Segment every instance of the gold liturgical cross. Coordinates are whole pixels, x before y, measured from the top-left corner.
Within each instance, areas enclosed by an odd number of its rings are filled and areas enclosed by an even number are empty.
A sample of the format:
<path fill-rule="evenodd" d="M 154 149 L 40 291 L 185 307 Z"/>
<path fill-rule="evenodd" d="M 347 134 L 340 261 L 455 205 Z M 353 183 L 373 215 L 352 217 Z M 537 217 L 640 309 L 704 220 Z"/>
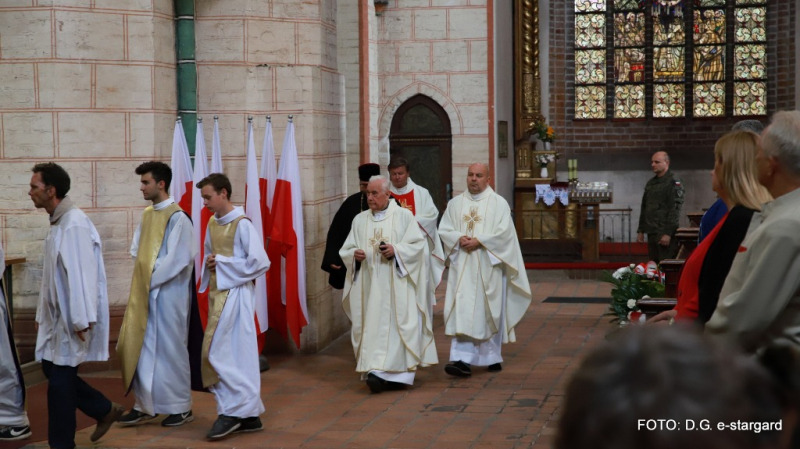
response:
<path fill-rule="evenodd" d="M 471 207 L 469 213 L 463 216 L 463 220 L 467 225 L 467 231 L 471 236 L 474 232 L 475 224 L 481 222 L 482 218 L 477 211 L 478 207 Z"/>
<path fill-rule="evenodd" d="M 374 253 L 379 253 L 380 249 L 379 247 L 382 242 L 386 243 L 390 243 L 388 237 L 383 237 L 383 228 L 373 229 L 373 238 L 369 239 L 369 244 L 373 249 Z"/>
<path fill-rule="evenodd" d="M 410 211 L 412 211 L 412 207 L 408 204 L 406 200 L 401 200 L 400 203 L 401 207 L 406 209 Z"/>

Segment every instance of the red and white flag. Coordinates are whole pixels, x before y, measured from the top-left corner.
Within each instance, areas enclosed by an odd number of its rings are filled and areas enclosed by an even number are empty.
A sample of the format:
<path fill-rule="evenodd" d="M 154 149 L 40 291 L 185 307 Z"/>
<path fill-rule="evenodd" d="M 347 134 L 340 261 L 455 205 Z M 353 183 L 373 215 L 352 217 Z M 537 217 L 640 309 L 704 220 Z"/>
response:
<path fill-rule="evenodd" d="M 260 239 L 264 242 L 262 219 L 259 179 L 255 150 L 252 120 L 248 120 L 248 143 L 246 159 L 246 163 L 245 214 L 251 221 Z M 268 328 L 267 287 L 266 273 L 256 279 L 255 286 L 255 310 L 257 329 L 258 334 L 265 332 Z"/>
<path fill-rule="evenodd" d="M 201 281 L 200 276 L 202 265 L 204 258 L 204 245 L 208 222 L 212 214 L 208 209 L 203 206 L 203 201 L 200 191 L 195 185 L 208 175 L 208 161 L 203 128 L 203 124 L 202 120 L 198 120 L 196 136 L 195 161 L 194 168 L 191 217 L 193 224 L 195 238 L 199 240 L 199 250 L 195 260 L 195 271 L 197 278 L 198 302 L 198 306 L 203 329 L 205 329 L 208 318 L 208 290 L 201 293 L 199 287 Z"/>
<path fill-rule="evenodd" d="M 299 348 L 301 330 L 308 322 L 308 315 L 306 301 L 304 232 L 301 193 L 301 183 L 297 150 L 295 141 L 294 126 L 290 118 L 284 141 L 273 206 L 274 218 L 270 246 L 277 245 L 278 249 L 285 260 L 285 265 L 283 269 L 287 326 L 295 343 Z"/>
<path fill-rule="evenodd" d="M 222 162 L 220 141 L 219 130 L 218 117 L 214 116 L 214 126 L 212 140 L 212 157 L 211 164 L 210 173 L 224 173 L 223 168 Z"/>
<path fill-rule="evenodd" d="M 171 186 L 172 197 L 186 213 L 192 214 L 192 185 L 193 175 L 191 162 L 187 142 L 185 137 L 181 120 L 179 119 L 175 123 L 171 160 L 172 177 Z"/>
<path fill-rule="evenodd" d="M 264 140 L 262 147 L 261 169 L 259 182 L 261 197 L 262 222 L 267 252 L 270 260 L 270 269 L 267 273 L 267 294 L 269 327 L 276 330 L 282 336 L 287 337 L 286 317 L 284 304 L 281 291 L 281 272 L 282 258 L 279 251 L 278 245 L 269 246 L 267 240 L 271 235 L 273 224 L 273 217 L 272 208 L 277 176 L 271 119 L 268 116 L 266 126 Z"/>

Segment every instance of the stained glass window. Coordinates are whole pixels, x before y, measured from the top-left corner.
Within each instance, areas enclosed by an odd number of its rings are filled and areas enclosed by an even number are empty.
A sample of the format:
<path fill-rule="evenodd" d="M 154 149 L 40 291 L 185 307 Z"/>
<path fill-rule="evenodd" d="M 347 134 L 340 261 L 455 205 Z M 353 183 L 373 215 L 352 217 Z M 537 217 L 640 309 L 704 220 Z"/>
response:
<path fill-rule="evenodd" d="M 766 17 L 768 0 L 604 0 L 575 0 L 575 119 L 601 119 L 612 113 L 615 119 L 695 117 L 699 118 L 729 116 L 766 115 L 767 57 Z"/>
<path fill-rule="evenodd" d="M 576 119 L 606 119 L 606 12 L 606 0 L 575 0 L 575 63 L 575 115 Z"/>

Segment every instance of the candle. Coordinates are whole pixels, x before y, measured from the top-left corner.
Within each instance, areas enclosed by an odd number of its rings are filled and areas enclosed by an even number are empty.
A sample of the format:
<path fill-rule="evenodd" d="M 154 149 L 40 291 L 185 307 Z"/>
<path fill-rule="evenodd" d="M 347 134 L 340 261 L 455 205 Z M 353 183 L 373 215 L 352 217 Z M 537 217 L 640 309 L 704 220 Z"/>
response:
<path fill-rule="evenodd" d="M 575 159 L 573 165 L 573 170 L 574 178 L 572 179 L 576 179 L 578 178 L 577 171 L 577 159 Z"/>

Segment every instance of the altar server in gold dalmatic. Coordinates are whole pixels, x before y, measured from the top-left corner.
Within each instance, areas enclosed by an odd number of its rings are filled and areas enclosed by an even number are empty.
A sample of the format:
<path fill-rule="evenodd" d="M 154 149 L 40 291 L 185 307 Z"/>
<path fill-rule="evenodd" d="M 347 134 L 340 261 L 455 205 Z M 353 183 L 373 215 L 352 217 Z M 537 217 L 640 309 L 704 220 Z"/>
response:
<path fill-rule="evenodd" d="M 235 207 L 230 203 L 231 183 L 224 174 L 212 173 L 198 183 L 205 205 L 215 215 L 208 223 L 204 249 L 206 256 L 202 274 L 200 291 L 209 291 L 209 316 L 204 339 L 202 372 L 204 385 L 214 393 L 217 401 L 218 418 L 206 436 L 210 439 L 218 439 L 235 432 L 249 432 L 263 429 L 259 416 L 265 411 L 260 395 L 260 375 L 254 309 L 255 288 L 253 281 L 267 271 L 270 265 L 263 242 L 241 207 Z"/>
<path fill-rule="evenodd" d="M 390 201 L 389 180 L 382 176 L 372 176 L 367 188 L 368 210 L 357 215 L 353 222 L 351 231 L 339 253 L 347 269 L 343 300 L 343 307 L 352 324 L 351 339 L 357 363 L 356 368 L 373 393 L 413 384 L 416 369 L 438 363 L 432 332 L 432 323 L 428 305 L 429 252 L 426 240 L 411 212 Z"/>
<path fill-rule="evenodd" d="M 172 173 L 170 167 L 161 162 L 145 162 L 135 169 L 140 177 L 140 189 L 145 200 L 153 202 L 144 212 L 141 221 L 134 234 L 130 252 L 135 261 L 130 293 L 117 347 L 120 358 L 125 391 L 133 390 L 136 400 L 133 409 L 121 417 L 119 422 L 124 425 L 133 425 L 150 420 L 161 414 L 169 415 L 160 422 L 164 427 L 176 427 L 193 420 L 188 343 L 193 284 L 193 262 L 198 249 L 195 242 L 192 224 L 188 216 L 168 194 Z"/>
<path fill-rule="evenodd" d="M 489 371 L 502 371 L 501 344 L 515 341 L 515 328 L 531 303 L 531 292 L 508 203 L 488 185 L 489 177 L 488 168 L 482 164 L 473 164 L 469 167 L 467 179 L 468 191 L 457 196 L 449 202 L 439 227 L 439 234 L 442 240 L 445 254 L 451 260 L 444 308 L 445 334 L 452 337 L 450 363 L 444 368 L 448 374 L 463 377 L 471 376 L 471 365 L 488 366 Z"/>

